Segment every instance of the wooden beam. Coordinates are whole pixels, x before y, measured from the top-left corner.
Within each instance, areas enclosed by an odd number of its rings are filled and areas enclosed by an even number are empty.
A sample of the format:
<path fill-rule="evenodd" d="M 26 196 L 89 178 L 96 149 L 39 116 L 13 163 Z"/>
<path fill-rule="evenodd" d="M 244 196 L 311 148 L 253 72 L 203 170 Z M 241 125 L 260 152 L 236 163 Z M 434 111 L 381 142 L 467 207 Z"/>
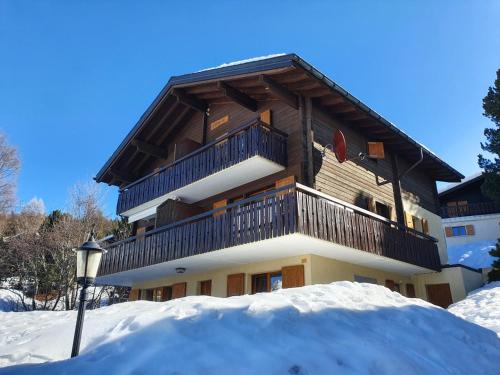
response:
<path fill-rule="evenodd" d="M 405 226 L 405 220 L 403 204 L 402 200 L 401 187 L 401 183 L 399 178 L 399 174 L 398 157 L 393 153 L 391 153 L 392 179 L 392 183 L 394 198 L 396 213 L 397 221 L 399 229 L 404 230 Z"/>
<path fill-rule="evenodd" d="M 328 109 L 333 112 L 337 114 L 343 113 L 352 112 L 356 111 L 356 107 L 351 103 L 346 102 L 335 106 L 333 106 L 329 107 Z"/>
<path fill-rule="evenodd" d="M 320 104 L 323 106 L 330 106 L 339 104 L 345 102 L 345 99 L 343 97 L 339 96 L 328 96 L 330 97 L 323 98 L 321 99 Z"/>
<path fill-rule="evenodd" d="M 217 84 L 218 89 L 222 92 L 224 96 L 230 99 L 234 102 L 244 107 L 253 112 L 257 112 L 258 105 L 257 101 L 253 99 L 244 93 L 238 90 L 222 81 L 219 81 Z"/>
<path fill-rule="evenodd" d="M 346 121 L 356 121 L 363 120 L 367 118 L 368 118 L 367 113 L 357 111 L 352 113 L 344 115 L 341 115 L 341 119 L 345 120 Z"/>
<path fill-rule="evenodd" d="M 116 168 L 112 168 L 109 172 L 113 177 L 115 179 L 123 182 L 127 184 L 128 184 L 138 179 L 138 177 L 117 169 Z"/>
<path fill-rule="evenodd" d="M 277 83 L 269 77 L 265 75 L 260 75 L 259 80 L 268 91 L 282 100 L 295 109 L 299 109 L 299 100 L 298 96 L 287 89 L 281 85 Z"/>
<path fill-rule="evenodd" d="M 162 160 L 166 160 L 167 156 L 167 150 L 157 146 L 145 141 L 137 139 L 133 139 L 131 143 L 137 148 L 137 150 L 141 152 Z"/>
<path fill-rule="evenodd" d="M 172 94 L 176 97 L 178 102 L 183 104 L 197 111 L 202 112 L 202 113 L 206 111 L 206 107 L 207 107 L 205 102 L 197 99 L 197 98 L 191 95 L 186 94 L 183 90 L 179 89 L 174 89 Z"/>

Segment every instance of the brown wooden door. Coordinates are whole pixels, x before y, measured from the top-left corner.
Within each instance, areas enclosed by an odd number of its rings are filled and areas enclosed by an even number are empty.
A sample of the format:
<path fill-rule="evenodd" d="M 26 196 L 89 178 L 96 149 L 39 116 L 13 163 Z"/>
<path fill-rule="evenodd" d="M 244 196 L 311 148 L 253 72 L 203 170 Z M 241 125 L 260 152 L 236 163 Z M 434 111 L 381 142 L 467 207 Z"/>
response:
<path fill-rule="evenodd" d="M 410 298 L 414 298 L 416 297 L 415 288 L 413 284 L 411 283 L 407 283 L 406 286 L 406 296 Z"/>
<path fill-rule="evenodd" d="M 449 283 L 444 283 L 442 284 L 432 284 L 426 285 L 426 289 L 427 293 L 428 301 L 436 305 L 441 307 L 446 308 L 453 302 L 452 299 L 450 287 Z"/>
<path fill-rule="evenodd" d="M 282 268 L 282 288 L 287 288 L 300 287 L 305 285 L 304 272 L 304 265 L 297 265 L 295 266 L 288 266 Z"/>
<path fill-rule="evenodd" d="M 242 295 L 244 294 L 245 284 L 245 274 L 243 273 L 238 273 L 240 274 L 236 274 L 228 275 L 227 280 L 227 296 L 229 297 L 233 296 Z"/>
<path fill-rule="evenodd" d="M 139 299 L 139 294 L 140 290 L 138 289 L 133 289 L 129 292 L 128 301 L 135 301 Z"/>
<path fill-rule="evenodd" d="M 212 280 L 206 280 L 200 282 L 200 295 L 204 295 L 211 296 L 211 292 Z"/>
<path fill-rule="evenodd" d="M 395 282 L 392 280 L 388 279 L 386 280 L 385 281 L 385 287 L 391 290 L 391 291 L 395 291 L 396 289 Z"/>
<path fill-rule="evenodd" d="M 181 298 L 186 296 L 186 282 L 182 282 L 184 283 L 177 283 L 172 285 L 172 299 Z"/>

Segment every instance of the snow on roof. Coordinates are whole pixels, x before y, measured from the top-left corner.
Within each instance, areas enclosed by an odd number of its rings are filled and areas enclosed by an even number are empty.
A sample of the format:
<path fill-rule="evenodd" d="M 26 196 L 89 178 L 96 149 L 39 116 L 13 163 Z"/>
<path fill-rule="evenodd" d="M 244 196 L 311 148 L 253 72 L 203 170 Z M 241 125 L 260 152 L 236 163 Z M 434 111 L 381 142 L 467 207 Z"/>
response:
<path fill-rule="evenodd" d="M 443 188 L 438 191 L 439 194 L 443 193 L 453 188 L 455 188 L 470 181 L 475 179 L 481 176 L 483 172 L 481 171 L 466 177 L 459 182 L 455 183 L 451 183 L 447 185 Z"/>
<path fill-rule="evenodd" d="M 230 66 L 242 64 L 252 62 L 268 59 L 285 55 L 285 53 L 275 53 L 277 54 L 272 54 L 263 56 L 255 57 L 227 63 L 224 63 L 220 65 L 214 67 L 206 68 L 198 71 L 200 72 L 205 71 L 222 68 Z"/>
<path fill-rule="evenodd" d="M 491 267 L 494 259 L 489 253 L 489 251 L 495 248 L 496 239 L 489 240 L 476 241 L 460 245 L 450 245 L 447 250 L 448 254 L 448 264 L 460 264 L 477 269 L 482 268 L 487 268 Z"/>
<path fill-rule="evenodd" d="M 227 298 L 195 296 L 164 302 L 137 301 L 87 311 L 80 356 L 68 360 L 74 329 L 76 311 L 52 312 L 0 313 L 0 366 L 9 366 L 8 374 L 76 374 L 80 373 L 117 374 L 299 374 L 490 374 L 497 373 L 500 360 L 500 347 L 495 333 L 459 318 L 438 307 L 416 298 L 407 298 L 382 286 L 362 283 L 338 282 L 327 285 L 316 285 Z M 12 366 L 29 362 L 39 364 Z"/>

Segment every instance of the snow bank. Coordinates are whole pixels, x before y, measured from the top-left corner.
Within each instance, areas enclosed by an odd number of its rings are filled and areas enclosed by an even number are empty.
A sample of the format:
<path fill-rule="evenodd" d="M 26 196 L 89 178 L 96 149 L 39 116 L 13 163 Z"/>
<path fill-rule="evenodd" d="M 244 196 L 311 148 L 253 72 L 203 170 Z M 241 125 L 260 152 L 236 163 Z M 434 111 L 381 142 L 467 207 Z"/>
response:
<path fill-rule="evenodd" d="M 482 326 L 496 332 L 500 338 L 500 282 L 494 282 L 486 285 L 485 286 L 470 293 L 467 298 L 455 304 L 451 305 L 448 309 L 450 312 L 469 321 Z"/>
<path fill-rule="evenodd" d="M 200 296 L 159 303 L 140 301 L 115 305 L 87 312 L 80 358 L 42 364 L 28 364 L 0 369 L 0 374 L 181 374 L 454 374 L 496 373 L 500 359 L 500 341 L 493 332 L 459 318 L 422 300 L 406 298 L 381 286 L 338 281 L 329 285 L 317 285 L 247 296 L 220 298 Z M 28 312 L 24 313 L 0 313 L 0 359 L 3 366 L 21 363 L 61 360 L 69 357 L 76 314 L 72 312 Z"/>
<path fill-rule="evenodd" d="M 0 289 L 0 312 L 5 312 L 18 311 L 23 310 L 23 306 L 21 306 L 21 303 L 19 298 L 15 293 L 10 290 L 6 289 Z M 31 302 L 26 302 L 29 303 Z"/>
<path fill-rule="evenodd" d="M 462 245 L 448 246 L 448 264 L 461 264 L 475 268 L 487 268 L 491 267 L 494 259 L 489 253 L 489 251 L 495 248 L 496 240 L 485 240 L 479 241 Z"/>

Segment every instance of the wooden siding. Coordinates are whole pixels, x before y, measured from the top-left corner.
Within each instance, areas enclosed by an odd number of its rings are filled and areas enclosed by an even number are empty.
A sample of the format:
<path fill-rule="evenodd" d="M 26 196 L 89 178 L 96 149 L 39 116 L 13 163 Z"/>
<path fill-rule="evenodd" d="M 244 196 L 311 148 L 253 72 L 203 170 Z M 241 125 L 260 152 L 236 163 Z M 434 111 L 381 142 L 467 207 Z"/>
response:
<path fill-rule="evenodd" d="M 371 197 L 380 202 L 394 208 L 394 199 L 392 183 L 392 171 L 389 157 L 386 152 L 386 159 L 375 161 L 370 159 L 349 161 L 340 164 L 331 150 L 326 150 L 326 157 L 322 159 L 321 152 L 326 145 L 332 143 L 334 129 L 340 129 L 345 135 L 348 146 L 348 157 L 354 157 L 360 152 L 366 152 L 366 145 L 367 139 L 352 129 L 328 117 L 316 109 L 313 113 L 314 155 L 315 189 L 347 202 L 363 208 L 367 208 L 367 198 Z"/>
<path fill-rule="evenodd" d="M 391 207 L 393 212 L 392 216 L 395 220 L 395 206 L 392 182 L 393 176 L 389 150 L 385 150 L 385 159 L 377 160 L 366 158 L 362 160 L 355 160 L 342 163 L 338 162 L 334 154 L 330 150 L 326 150 L 326 157 L 322 159 L 321 152 L 326 144 L 331 144 L 334 130 L 339 128 L 344 134 L 347 141 L 349 158 L 353 158 L 361 152 L 367 153 L 367 142 L 379 140 L 366 137 L 352 127 L 333 119 L 315 108 L 313 115 L 314 149 L 313 153 L 314 163 L 314 187 L 318 190 L 361 207 L 365 208 L 366 198 L 370 197 Z M 404 177 L 401 182 L 403 199 L 410 201 L 436 214 L 439 212 L 435 195 L 435 180 L 417 168 Z M 404 155 L 398 155 L 400 172 L 409 167 L 414 161 L 410 162 L 404 159 Z"/>

